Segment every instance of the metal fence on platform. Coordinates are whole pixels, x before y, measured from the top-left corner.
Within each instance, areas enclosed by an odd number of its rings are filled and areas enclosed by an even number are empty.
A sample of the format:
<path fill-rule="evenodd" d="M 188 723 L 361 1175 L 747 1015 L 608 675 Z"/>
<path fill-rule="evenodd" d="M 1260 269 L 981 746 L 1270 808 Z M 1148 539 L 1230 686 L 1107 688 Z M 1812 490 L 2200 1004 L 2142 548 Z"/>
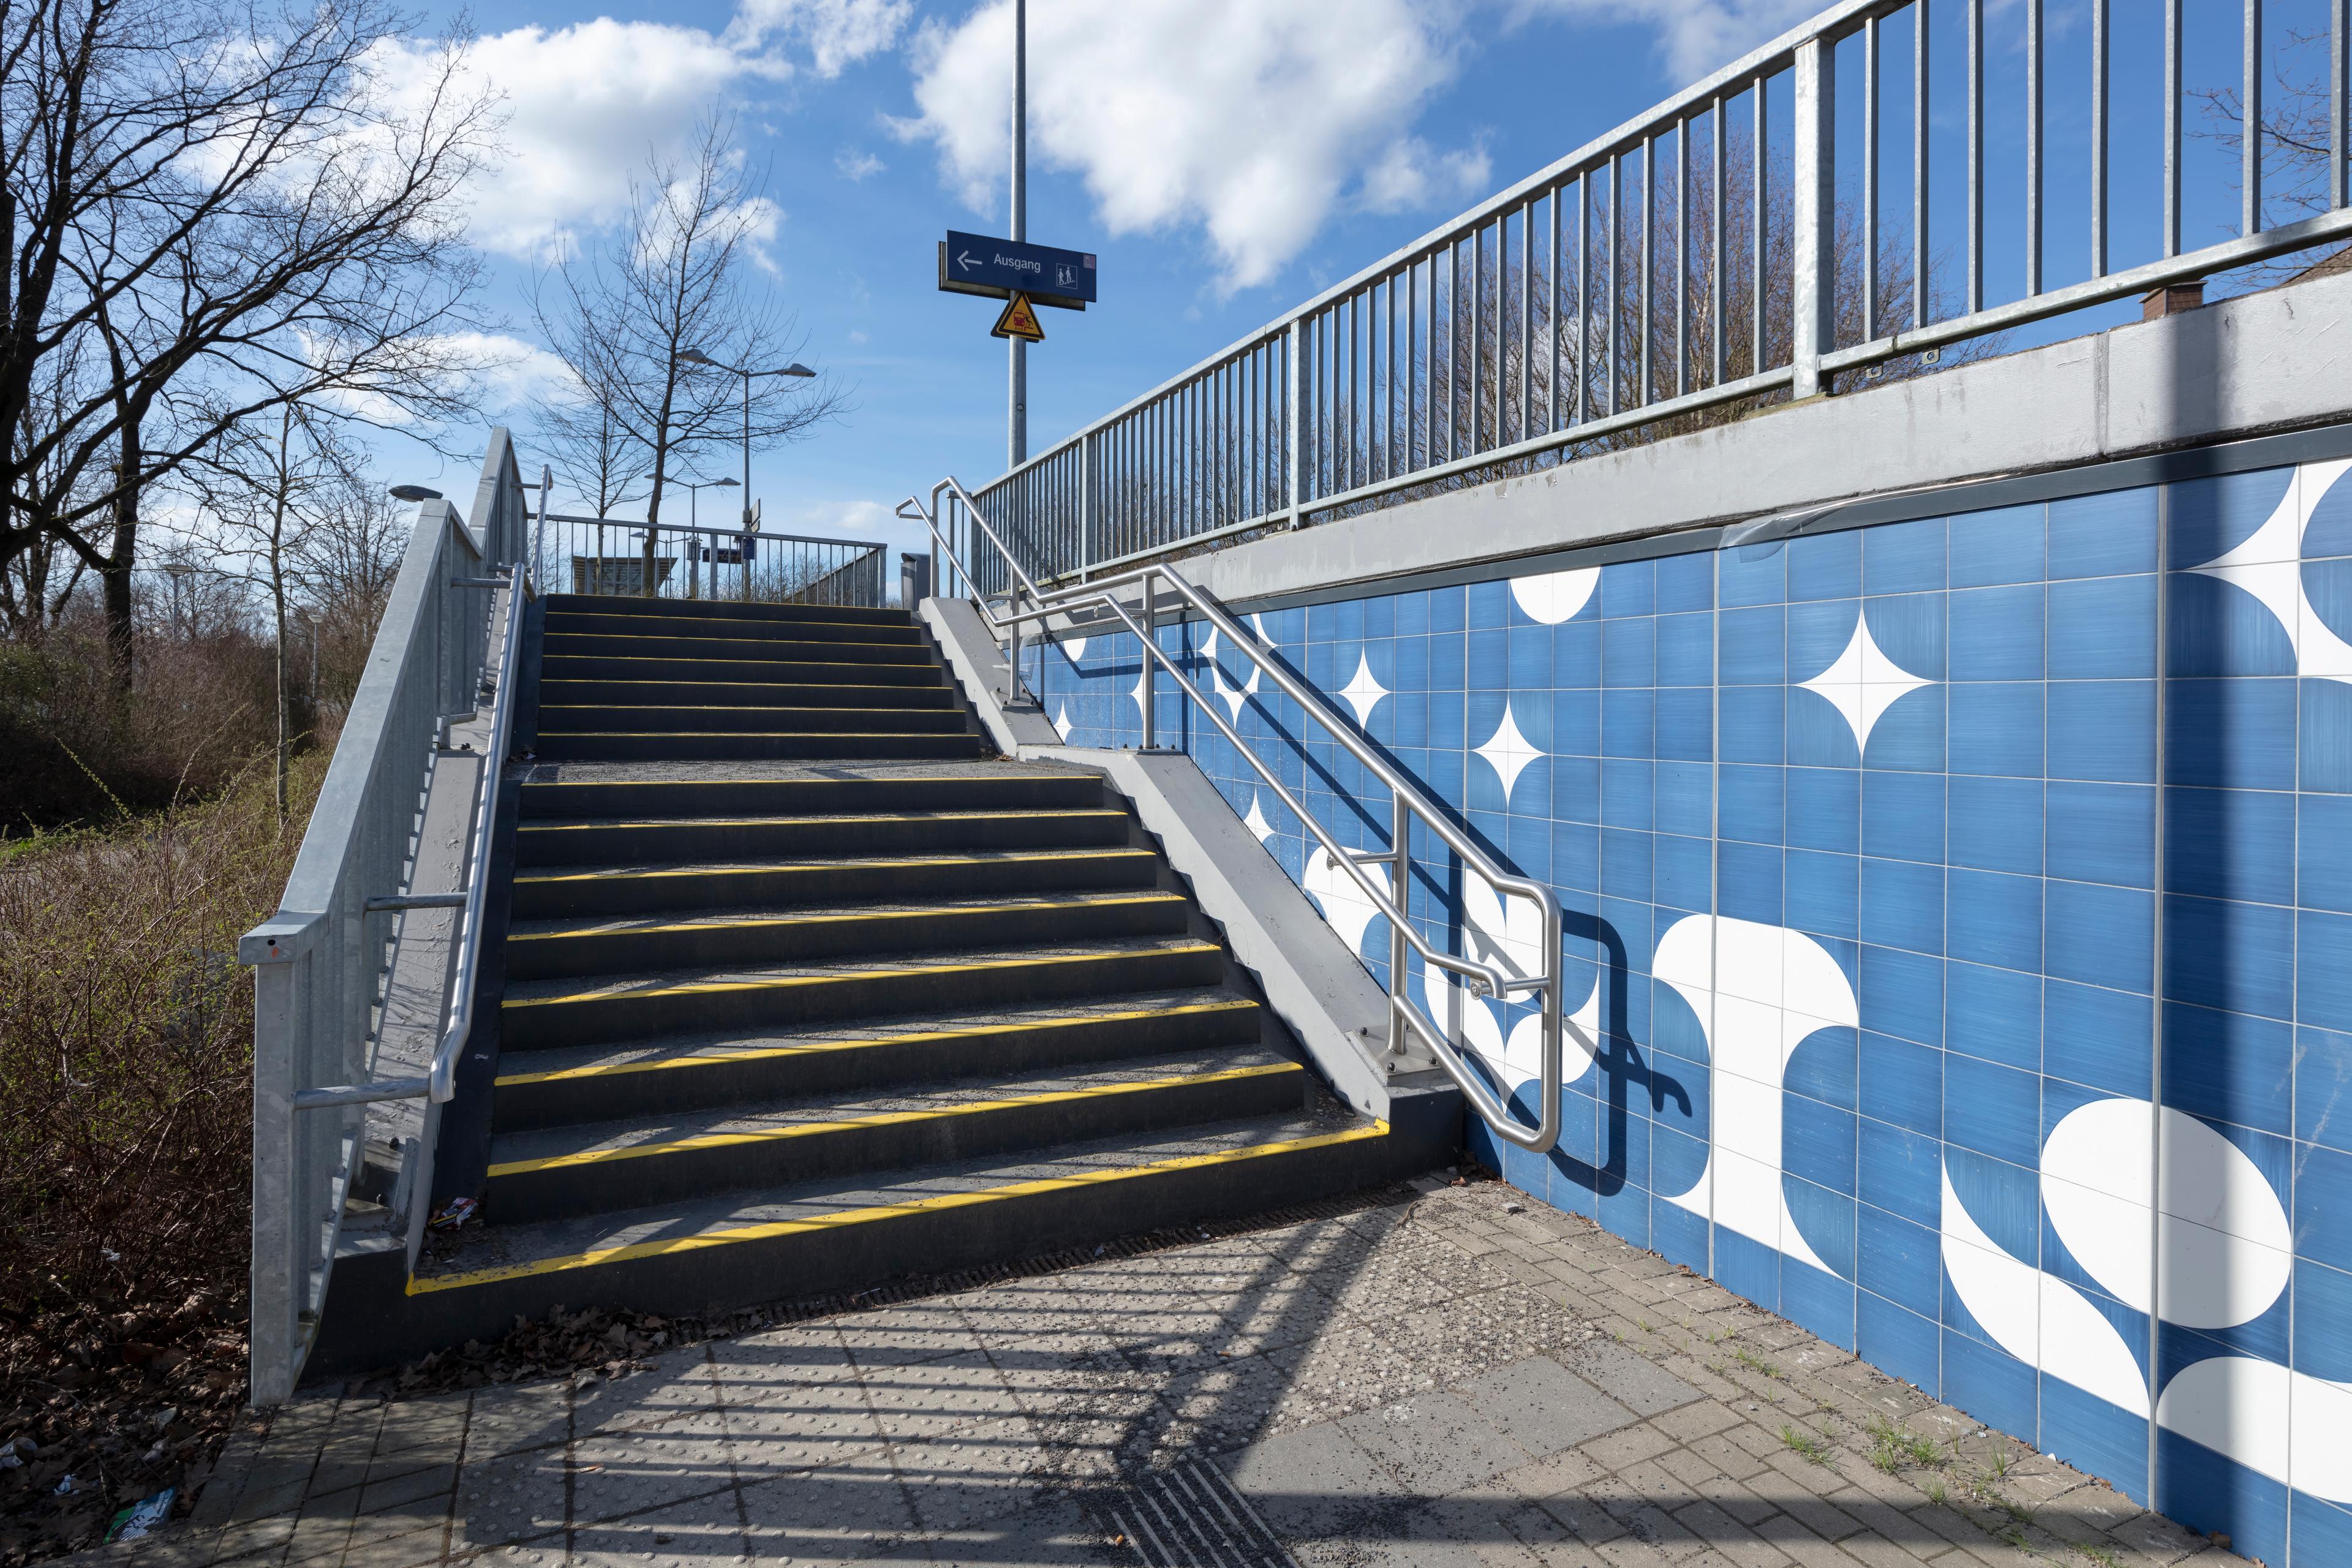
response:
<path fill-rule="evenodd" d="M 611 519 L 550 512 L 541 550 L 541 574 L 553 591 L 585 595 L 873 607 L 885 605 L 886 545 L 877 542 L 833 539 Z"/>
<path fill-rule="evenodd" d="M 2237 233 L 2184 249 L 2183 0 L 2124 6 L 2090 0 L 2088 68 L 2053 75 L 2044 0 L 2002 10 L 1988 41 L 1985 0 L 1843 0 L 1797 28 L 1578 149 L 979 489 L 974 498 L 1041 582 L 1117 569 L 1161 552 L 1345 514 L 1391 499 L 1648 439 L 1758 405 L 1927 370 L 1949 350 L 2028 323 L 2352 237 L 2345 159 L 2349 0 L 2325 0 L 2326 96 L 2323 134 L 2282 153 L 2283 135 L 2261 132 L 2237 139 Z M 2022 54 L 2023 192 L 1991 226 L 2023 238 L 2015 297 L 1990 300 L 1988 174 L 1988 47 Z M 2085 185 L 2084 250 L 2063 247 L 2071 279 L 2055 276 L 2049 100 L 2054 88 L 2067 131 L 2087 126 L 2087 182 L 2070 158 L 2065 183 Z M 2258 126 L 2282 29 L 2265 30 L 2260 0 L 2245 0 L 2239 26 L 2238 112 Z M 2111 137 L 2119 25 L 2143 85 L 2162 95 L 2160 146 Z M 2111 269 L 2117 169 L 2128 169 L 2145 211 L 2161 211 L 2155 258 Z M 2301 187 L 2265 195 L 2265 152 L 2301 159 Z M 1003 589 L 1003 563 L 982 547 L 963 550 L 963 564 L 984 589 Z M 1838 113 L 1838 71 L 1860 75 L 1859 112 Z M 968 530 L 954 503 L 940 525 L 963 548 Z M 1889 211 L 1881 197 L 1898 175 L 1908 210 Z M 1954 35 L 1961 68 L 1930 65 Z M 1961 201 L 1930 200 L 1955 175 Z"/>

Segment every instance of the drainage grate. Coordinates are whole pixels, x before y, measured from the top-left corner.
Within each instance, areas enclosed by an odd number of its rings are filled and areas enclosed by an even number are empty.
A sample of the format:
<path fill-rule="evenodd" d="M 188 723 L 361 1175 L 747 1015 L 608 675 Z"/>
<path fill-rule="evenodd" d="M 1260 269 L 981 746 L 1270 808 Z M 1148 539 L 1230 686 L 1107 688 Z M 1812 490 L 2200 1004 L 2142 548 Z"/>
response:
<path fill-rule="evenodd" d="M 1296 1568 L 1296 1562 L 1247 1501 L 1214 1467 L 1195 1461 L 1148 1477 L 1102 1503 L 1103 1517 L 1150 1568 Z"/>

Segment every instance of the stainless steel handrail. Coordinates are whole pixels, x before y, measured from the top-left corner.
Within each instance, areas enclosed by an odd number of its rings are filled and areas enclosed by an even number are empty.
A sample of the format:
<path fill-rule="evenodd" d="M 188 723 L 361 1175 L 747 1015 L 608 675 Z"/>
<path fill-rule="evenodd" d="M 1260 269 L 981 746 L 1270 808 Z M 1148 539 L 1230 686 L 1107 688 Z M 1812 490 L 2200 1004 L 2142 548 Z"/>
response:
<path fill-rule="evenodd" d="M 1075 605 L 1099 605 L 1137 636 L 1140 645 L 1318 840 L 1332 861 L 1346 869 L 1377 911 L 1390 921 L 1391 1050 L 1401 1054 L 1408 1026 L 1431 1044 L 1436 1060 L 1496 1134 L 1530 1152 L 1546 1152 L 1557 1143 L 1561 1118 L 1563 1006 L 1562 918 L 1557 897 L 1548 886 L 1505 870 L 1387 761 L 1312 688 L 1293 675 L 1263 642 L 1168 564 L 1156 563 L 1097 582 L 1042 592 L 959 481 L 950 477 L 933 486 L 929 509 L 910 496 L 897 515 L 923 522 L 969 588 L 971 579 L 936 522 L 942 491 L 950 492 L 1003 559 L 1016 584 L 1001 616 L 973 590 L 982 617 L 1009 639 L 1008 694 L 1016 689 L 1021 625 L 1067 613 Z M 1241 647 L 1282 691 L 1321 724 L 1391 795 L 1391 848 L 1383 853 L 1346 848 L 1309 813 L 1152 636 L 1156 584 L 1162 582 L 1227 641 Z M 1411 825 L 1417 816 L 1463 863 L 1504 896 L 1515 894 L 1535 902 L 1542 913 L 1544 968 L 1537 976 L 1510 976 L 1494 965 L 1439 950 L 1420 934 L 1407 916 L 1412 871 Z M 1452 1038 L 1410 997 L 1404 957 L 1408 947 L 1426 964 L 1465 977 L 1474 996 L 1541 992 L 1542 1034 L 1539 1123 L 1531 1130 L 1463 1062 Z M 1158 740 L 1152 679 L 1141 682 L 1145 749 Z M 1129 584 L 1140 589 L 1144 619 L 1139 622 L 1115 593 Z M 1366 868 L 1378 861 L 1391 866 L 1391 888 L 1383 888 Z M 1034 607 L 1021 609 L 1024 593 Z"/>
<path fill-rule="evenodd" d="M 520 637 L 520 607 L 527 597 L 537 597 L 532 568 L 509 569 L 499 665 L 492 689 L 492 730 L 478 784 L 473 827 L 466 865 L 463 909 L 457 946 L 458 968 L 452 988 L 446 1024 L 426 1076 L 297 1090 L 291 1101 L 297 1110 L 414 1099 L 446 1104 L 455 1098 L 455 1068 L 473 1023 L 486 892 L 488 885 L 497 791 L 510 745 L 514 675 Z M 543 468 L 539 516 L 534 530 L 534 559 L 546 518 L 547 470 Z"/>

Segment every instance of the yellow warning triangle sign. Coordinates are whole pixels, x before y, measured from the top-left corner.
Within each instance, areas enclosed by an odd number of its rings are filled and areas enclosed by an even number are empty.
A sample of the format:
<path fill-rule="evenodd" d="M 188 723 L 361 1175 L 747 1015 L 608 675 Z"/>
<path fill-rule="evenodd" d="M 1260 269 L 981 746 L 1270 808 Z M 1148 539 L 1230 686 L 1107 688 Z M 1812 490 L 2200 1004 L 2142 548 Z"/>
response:
<path fill-rule="evenodd" d="M 1017 291 L 1012 294 L 1006 306 L 992 331 L 992 335 L 1001 338 L 1017 338 L 1030 342 L 1043 342 L 1045 335 L 1027 294 Z"/>

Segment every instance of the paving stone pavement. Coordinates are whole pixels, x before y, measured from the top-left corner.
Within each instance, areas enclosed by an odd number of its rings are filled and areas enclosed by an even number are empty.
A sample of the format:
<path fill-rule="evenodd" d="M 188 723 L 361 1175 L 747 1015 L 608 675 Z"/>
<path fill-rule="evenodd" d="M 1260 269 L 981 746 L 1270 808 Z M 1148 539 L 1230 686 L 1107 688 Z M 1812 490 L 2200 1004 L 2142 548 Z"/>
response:
<path fill-rule="evenodd" d="M 1269 1562 L 1268 1533 L 1297 1563 L 1592 1568 L 1945 1565 L 2238 1563 L 2218 1546 L 1655 1256 L 1493 1184 L 1423 1184 L 1405 1201 L 683 1348 L 619 1380 L 519 1384 L 394 1403 L 331 1392 L 299 1399 L 224 1458 L 189 1526 L 91 1555 L 149 1568 L 616 1568 L 934 1563 L 990 1567 Z"/>

